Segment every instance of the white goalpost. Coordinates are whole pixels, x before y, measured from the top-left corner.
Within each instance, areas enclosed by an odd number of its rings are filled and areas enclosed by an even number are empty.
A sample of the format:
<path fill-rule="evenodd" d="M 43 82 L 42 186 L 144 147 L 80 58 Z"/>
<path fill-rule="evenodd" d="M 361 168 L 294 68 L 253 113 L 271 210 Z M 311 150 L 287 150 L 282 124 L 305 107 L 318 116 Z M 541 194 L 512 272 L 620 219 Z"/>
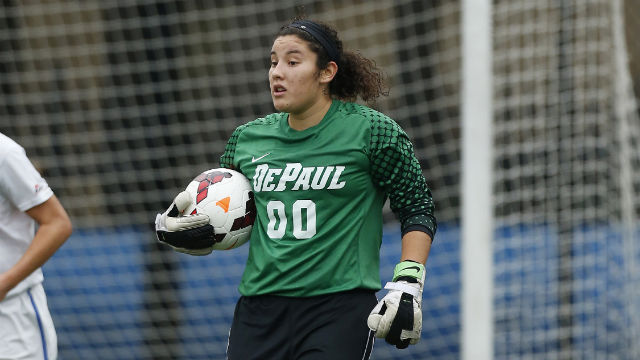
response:
<path fill-rule="evenodd" d="M 492 291 L 493 287 L 492 254 L 493 218 L 492 185 L 492 103 L 492 5 L 492 0 L 462 0 L 462 77 L 461 117 L 462 121 L 462 200 L 461 291 L 461 344 L 462 360 L 491 360 L 493 355 L 493 316 Z"/>

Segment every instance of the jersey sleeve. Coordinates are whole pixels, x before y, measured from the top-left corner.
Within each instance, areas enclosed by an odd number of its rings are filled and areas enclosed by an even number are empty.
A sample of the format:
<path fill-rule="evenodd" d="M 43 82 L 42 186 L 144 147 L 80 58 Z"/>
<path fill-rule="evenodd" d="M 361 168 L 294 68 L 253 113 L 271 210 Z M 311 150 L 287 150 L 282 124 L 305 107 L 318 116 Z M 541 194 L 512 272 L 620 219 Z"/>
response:
<path fill-rule="evenodd" d="M 26 211 L 48 200 L 54 193 L 32 164 L 24 153 L 19 151 L 8 151 L 0 160 L 0 193 L 9 200 L 21 211 Z"/>
<path fill-rule="evenodd" d="M 239 136 L 241 132 L 244 127 L 244 125 L 235 129 L 234 131 L 228 140 L 223 153 L 220 158 L 219 162 L 221 167 L 225 168 L 234 169 L 237 167 L 235 161 L 235 153 L 238 141 Z"/>
<path fill-rule="evenodd" d="M 392 120 L 388 118 L 373 121 L 371 125 L 370 153 L 371 173 L 374 183 L 381 188 L 389 198 L 391 209 L 400 222 L 402 234 L 416 230 L 425 232 L 433 239 L 437 229 L 437 224 L 434 212 L 434 204 L 431 192 L 422 173 L 421 167 L 414 153 L 413 146 L 406 133 Z"/>

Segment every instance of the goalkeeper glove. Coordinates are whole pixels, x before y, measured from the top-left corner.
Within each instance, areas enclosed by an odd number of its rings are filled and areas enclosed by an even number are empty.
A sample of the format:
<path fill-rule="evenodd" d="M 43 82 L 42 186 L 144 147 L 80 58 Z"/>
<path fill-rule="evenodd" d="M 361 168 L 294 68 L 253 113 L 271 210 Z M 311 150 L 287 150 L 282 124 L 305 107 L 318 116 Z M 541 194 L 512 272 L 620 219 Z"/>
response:
<path fill-rule="evenodd" d="M 415 344 L 419 341 L 422 327 L 422 314 L 421 309 L 422 293 L 425 277 L 425 267 L 421 264 L 407 259 L 397 264 L 394 270 L 393 282 L 388 282 L 384 288 L 390 290 L 379 302 L 374 308 L 370 314 L 367 321 L 368 326 L 377 338 L 384 338 L 389 343 L 400 349 L 406 348 L 410 344 Z"/>
<path fill-rule="evenodd" d="M 206 255 L 212 252 L 214 243 L 215 243 L 213 226 L 209 222 L 209 216 L 205 214 L 182 215 L 183 211 L 191 204 L 191 197 L 188 192 L 184 191 L 177 195 L 169 208 L 163 214 L 157 214 L 155 221 L 156 231 L 158 241 L 168 245 L 176 251 L 192 255 Z"/>

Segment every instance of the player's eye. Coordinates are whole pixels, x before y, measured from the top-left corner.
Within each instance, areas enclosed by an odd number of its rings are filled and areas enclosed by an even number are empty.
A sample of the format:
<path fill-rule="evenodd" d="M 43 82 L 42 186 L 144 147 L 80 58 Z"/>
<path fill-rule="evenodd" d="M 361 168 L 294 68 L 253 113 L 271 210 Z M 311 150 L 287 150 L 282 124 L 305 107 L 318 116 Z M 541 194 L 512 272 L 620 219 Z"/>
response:
<path fill-rule="evenodd" d="M 271 63 L 271 67 L 273 67 L 277 66 L 278 62 L 274 60 L 272 60 Z"/>
<path fill-rule="evenodd" d="M 298 62 L 296 61 L 290 61 L 287 63 L 291 66 L 294 66 L 298 64 Z"/>

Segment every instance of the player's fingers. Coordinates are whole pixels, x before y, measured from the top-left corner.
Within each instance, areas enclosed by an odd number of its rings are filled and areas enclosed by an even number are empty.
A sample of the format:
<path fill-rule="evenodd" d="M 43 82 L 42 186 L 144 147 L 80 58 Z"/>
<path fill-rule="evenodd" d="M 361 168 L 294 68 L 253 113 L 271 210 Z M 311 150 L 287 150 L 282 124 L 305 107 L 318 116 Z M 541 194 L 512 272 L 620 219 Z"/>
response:
<path fill-rule="evenodd" d="M 375 336 L 380 338 L 384 338 L 388 337 L 388 336 L 397 313 L 397 309 L 392 308 L 387 306 L 386 312 L 382 315 L 378 324 L 378 329 Z"/>
<path fill-rule="evenodd" d="M 198 227 L 209 224 L 209 216 L 205 214 L 195 214 L 191 215 L 176 217 L 167 217 L 165 223 L 166 221 L 166 227 L 168 231 L 179 231 Z"/>
<path fill-rule="evenodd" d="M 422 327 L 422 312 L 420 308 L 416 306 L 415 308 L 414 306 L 414 325 L 412 330 L 408 336 L 409 339 L 410 337 L 410 342 L 412 345 L 417 343 L 420 339 Z"/>
<path fill-rule="evenodd" d="M 191 203 L 191 198 L 190 194 L 186 191 L 182 191 L 175 197 L 174 202 L 179 212 L 182 213 Z"/>
<path fill-rule="evenodd" d="M 200 249 L 196 250 L 186 249 L 175 249 L 179 252 L 194 256 L 204 256 L 210 254 L 213 250 L 212 248 L 208 248 L 206 249 Z"/>
<path fill-rule="evenodd" d="M 380 320 L 382 316 L 383 315 L 375 314 L 370 314 L 367 320 L 367 324 L 370 330 L 377 334 L 379 327 Z"/>
<path fill-rule="evenodd" d="M 167 231 L 166 225 L 166 221 L 165 223 L 166 217 L 162 214 L 157 213 L 155 220 L 155 225 L 156 231 Z"/>
<path fill-rule="evenodd" d="M 372 310 L 370 314 L 367 319 L 367 324 L 370 329 L 375 332 L 378 330 L 379 323 L 382 316 L 382 315 L 386 309 L 386 306 L 383 301 L 379 301 L 376 305 Z M 384 305 L 385 309 L 383 310 L 382 308 Z"/>
<path fill-rule="evenodd" d="M 208 215 L 204 214 L 193 214 L 195 215 L 190 215 L 174 218 L 176 219 L 176 223 L 185 226 L 191 227 L 195 227 L 208 224 L 210 219 Z"/>

